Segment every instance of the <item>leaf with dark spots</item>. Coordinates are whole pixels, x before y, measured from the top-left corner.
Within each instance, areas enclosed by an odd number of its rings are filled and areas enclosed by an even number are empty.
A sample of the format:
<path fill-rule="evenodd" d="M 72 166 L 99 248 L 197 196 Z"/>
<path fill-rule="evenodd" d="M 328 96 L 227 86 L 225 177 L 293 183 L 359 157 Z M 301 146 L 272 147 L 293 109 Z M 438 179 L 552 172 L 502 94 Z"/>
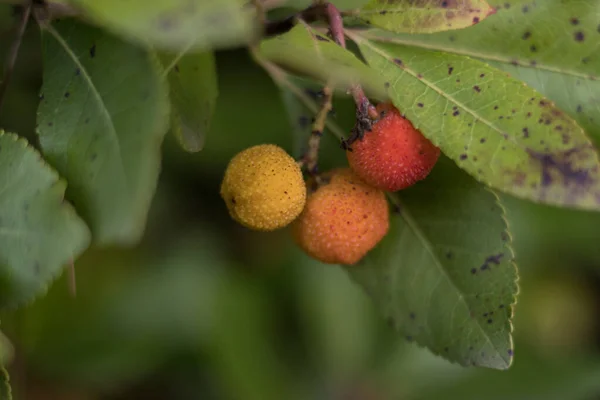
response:
<path fill-rule="evenodd" d="M 557 108 L 553 102 L 501 71 L 476 60 L 456 55 L 386 43 L 375 43 L 350 32 L 370 66 L 381 72 L 383 78 L 393 83 L 388 92 L 392 101 L 418 129 L 447 155 L 459 163 L 460 167 L 485 184 L 519 197 L 550 204 L 593 210 L 600 210 L 600 178 L 598 156 L 581 127 L 569 116 Z M 548 168 L 546 162 L 531 155 L 531 151 L 549 155 L 565 162 L 563 154 L 578 154 L 569 156 L 568 161 L 571 170 L 588 174 L 590 179 L 573 181 L 566 168 L 552 168 L 552 181 L 547 185 Z M 464 77 L 460 85 L 447 79 L 446 64 L 450 64 Z M 485 73 L 487 86 L 474 96 L 472 88 L 481 73 Z M 469 160 L 462 160 L 463 147 L 483 138 L 487 141 L 478 146 L 469 146 L 467 153 Z M 400 70 L 391 60 L 397 56 L 406 61 Z M 416 98 L 429 104 L 427 108 L 414 107 Z M 459 116 L 447 112 L 454 107 L 460 111 Z M 470 156 L 477 156 L 482 162 L 476 164 Z M 510 119 L 503 115 L 510 109 Z"/>
<path fill-rule="evenodd" d="M 78 210 L 92 230 L 95 242 L 101 244 L 134 243 L 141 237 L 160 171 L 160 146 L 168 129 L 169 113 L 168 86 L 161 75 L 163 71 L 155 55 L 111 35 L 105 31 L 71 19 L 64 19 L 42 28 L 43 78 L 42 91 L 45 95 L 45 101 L 40 103 L 38 109 L 38 133 L 40 144 L 46 158 L 70 182 L 66 197 L 76 204 Z M 64 72 L 80 68 L 81 77 Z M 96 49 L 95 58 L 88 57 L 88 50 L 92 47 Z M 64 97 L 65 88 L 70 92 L 69 102 Z M 97 162 L 89 162 L 93 154 L 97 157 Z"/>
<path fill-rule="evenodd" d="M 514 3 L 523 6 L 504 8 L 501 0 L 487 0 L 491 5 L 497 8 L 497 13 L 482 23 L 463 30 L 430 34 L 416 34 L 392 33 L 377 29 L 370 29 L 362 34 L 371 40 L 386 41 L 465 55 L 490 61 L 525 66 L 531 66 L 541 70 L 558 72 L 566 76 L 575 76 L 587 80 L 600 78 L 600 49 L 597 45 L 598 41 L 598 28 L 597 5 L 595 1 L 580 1 L 568 2 L 561 0 L 544 0 L 533 3 L 529 0 L 518 0 Z M 576 14 L 578 23 L 574 25 L 570 19 Z"/>
<path fill-rule="evenodd" d="M 391 327 L 442 357 L 465 366 L 480 366 L 505 370 L 513 362 L 508 350 L 513 348 L 511 333 L 512 308 L 517 292 L 517 272 L 512 260 L 512 253 L 502 208 L 498 205 L 496 196 L 459 169 L 448 159 L 442 156 L 429 177 L 419 184 L 393 195 L 393 202 L 402 205 L 402 214 L 392 216 L 390 231 L 380 244 L 368 254 L 359 268 L 347 268 L 348 273 L 375 301 L 383 317 L 390 321 Z M 495 304 L 507 304 L 501 309 L 495 310 L 492 318 L 490 313 Z M 479 271 L 484 260 L 490 267 L 486 271 Z"/>
<path fill-rule="evenodd" d="M 349 13 L 348 21 L 353 22 L 357 21 L 382 28 L 392 32 L 425 33 L 461 29 L 478 23 L 496 12 L 485 0 L 371 0 L 356 11 Z"/>
<path fill-rule="evenodd" d="M 244 0 L 129 0 L 125 2 L 121 0 L 70 0 L 71 4 L 79 11 L 84 19 L 89 20 L 106 29 L 135 41 L 139 44 L 167 51 L 176 52 L 189 49 L 206 50 L 217 47 L 228 47 L 248 43 L 258 35 L 258 28 L 253 7 L 244 7 Z M 93 58 L 93 52 L 89 51 Z"/>
<path fill-rule="evenodd" d="M 0 144 L 5 151 L 0 159 L 0 186 L 11 195 L 2 197 L 0 211 L 0 307 L 15 306 L 29 301 L 47 289 L 50 282 L 60 275 L 64 266 L 84 251 L 90 243 L 90 231 L 68 202 L 64 200 L 66 184 L 50 166 L 42 159 L 40 154 L 24 140 L 15 135 L 0 131 Z"/>

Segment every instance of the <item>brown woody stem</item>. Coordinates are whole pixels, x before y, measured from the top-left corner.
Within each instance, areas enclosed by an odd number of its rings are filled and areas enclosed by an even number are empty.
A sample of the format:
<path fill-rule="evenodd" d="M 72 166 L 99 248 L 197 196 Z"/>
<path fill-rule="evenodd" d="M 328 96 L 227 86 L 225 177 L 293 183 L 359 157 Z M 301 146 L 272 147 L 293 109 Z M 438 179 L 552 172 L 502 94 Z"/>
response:
<path fill-rule="evenodd" d="M 312 127 L 308 143 L 308 149 L 304 157 L 305 166 L 308 173 L 314 176 L 318 174 L 318 154 L 320 146 L 321 137 L 322 137 L 328 115 L 333 110 L 332 99 L 333 91 L 330 85 L 326 85 L 322 91 L 322 102 L 319 110 L 315 117 Z"/>

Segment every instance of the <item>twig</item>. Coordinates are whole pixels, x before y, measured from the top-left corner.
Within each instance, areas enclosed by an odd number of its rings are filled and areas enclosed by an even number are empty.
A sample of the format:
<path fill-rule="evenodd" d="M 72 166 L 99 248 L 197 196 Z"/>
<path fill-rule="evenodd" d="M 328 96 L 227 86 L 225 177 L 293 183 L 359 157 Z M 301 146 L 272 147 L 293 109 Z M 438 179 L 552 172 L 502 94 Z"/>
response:
<path fill-rule="evenodd" d="M 11 45 L 6 62 L 3 79 L 0 83 L 0 112 L 1 110 L 9 83 L 12 75 L 19 50 L 30 15 L 32 6 L 29 2 L 23 11 L 22 17 L 18 27 L 16 35 Z"/>
<path fill-rule="evenodd" d="M 322 101 L 321 106 L 315 117 L 312 127 L 308 143 L 308 149 L 304 157 L 305 166 L 309 174 L 316 176 L 318 172 L 318 153 L 319 151 L 321 138 L 324 130 L 328 115 L 331 111 L 333 107 L 332 102 L 333 88 L 328 84 L 322 89 Z"/>

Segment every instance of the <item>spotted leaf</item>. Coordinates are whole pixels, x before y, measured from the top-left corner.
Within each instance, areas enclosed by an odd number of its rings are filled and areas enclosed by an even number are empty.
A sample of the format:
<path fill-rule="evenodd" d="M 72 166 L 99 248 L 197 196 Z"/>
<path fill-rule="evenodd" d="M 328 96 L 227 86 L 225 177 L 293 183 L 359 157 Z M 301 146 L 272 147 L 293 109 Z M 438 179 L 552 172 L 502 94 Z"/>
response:
<path fill-rule="evenodd" d="M 424 33 L 462 29 L 477 24 L 494 13 L 495 9 L 484 0 L 371 0 L 358 10 L 348 13 L 350 21 L 356 21 L 379 27 L 391 32 Z"/>
<path fill-rule="evenodd" d="M 410 341 L 414 341 L 447 359 L 461 364 L 503 369 L 511 365 L 513 353 L 511 330 L 512 307 L 517 291 L 517 274 L 503 213 L 495 195 L 456 167 L 450 160 L 442 156 L 429 178 L 413 187 L 394 195 L 395 212 L 392 217 L 390 231 L 383 241 L 356 266 L 346 268 L 349 273 L 368 293 L 392 327 L 398 330 Z"/>
<path fill-rule="evenodd" d="M 384 78 L 390 82 L 389 95 L 395 105 L 429 138 L 462 168 L 482 182 L 516 196 L 544 203 L 593 210 L 600 209 L 600 166 L 596 151 L 582 129 L 575 121 L 542 95 L 505 73 L 479 61 L 462 56 L 427 50 L 409 46 L 372 42 L 359 35 L 349 33 L 357 42 L 364 56 L 372 67 L 380 71 Z"/>
<path fill-rule="evenodd" d="M 472 28 L 467 32 L 460 31 L 427 35 L 412 35 L 396 34 L 374 29 L 361 34 L 369 39 L 444 51 L 478 58 L 500 69 L 505 70 L 554 101 L 563 110 L 576 119 L 596 143 L 600 145 L 600 47 L 596 46 L 595 36 L 600 38 L 600 17 L 595 11 L 597 6 L 596 2 L 586 1 L 565 3 L 559 0 L 550 0 L 542 2 L 533 2 L 525 0 L 489 0 L 498 13 L 484 24 Z M 548 31 L 549 23 L 553 28 Z"/>
<path fill-rule="evenodd" d="M 465 30 L 413 35 L 393 33 L 374 29 L 362 34 L 372 40 L 384 41 L 465 55 L 483 59 L 555 72 L 562 75 L 576 77 L 587 81 L 600 79 L 600 48 L 597 44 L 600 39 L 600 15 L 598 11 L 598 2 L 594 0 L 573 1 L 555 0 L 534 1 L 526 0 L 490 0 L 491 5 L 496 6 L 497 14 L 480 24 Z"/>
<path fill-rule="evenodd" d="M 38 132 L 42 149 L 48 159 L 69 182 L 67 196 L 90 225 L 96 242 L 101 244 L 116 243 L 135 243 L 142 236 L 147 215 L 157 182 L 160 168 L 160 146 L 168 128 L 169 102 L 167 85 L 161 77 L 162 70 L 157 59 L 143 49 L 130 45 L 99 29 L 70 20 L 61 20 L 41 31 L 44 63 L 42 97 L 38 110 Z"/>

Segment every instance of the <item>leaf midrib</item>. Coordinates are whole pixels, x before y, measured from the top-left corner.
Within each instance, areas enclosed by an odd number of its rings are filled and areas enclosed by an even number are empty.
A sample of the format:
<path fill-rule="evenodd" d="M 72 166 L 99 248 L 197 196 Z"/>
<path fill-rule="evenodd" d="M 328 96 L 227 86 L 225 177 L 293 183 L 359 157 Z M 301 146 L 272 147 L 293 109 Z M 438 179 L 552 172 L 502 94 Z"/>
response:
<path fill-rule="evenodd" d="M 85 79 L 92 93 L 96 99 L 102 115 L 108 123 L 109 131 L 113 140 L 116 145 L 119 164 L 121 172 L 126 184 L 125 187 L 125 191 L 129 187 L 129 183 L 123 160 L 122 151 L 118 135 L 113 121 L 106 105 L 103 99 L 91 78 L 87 70 L 71 49 L 69 45 L 55 29 L 49 25 L 43 28 L 49 32 L 65 51 L 79 69 L 82 77 Z"/>
<path fill-rule="evenodd" d="M 433 244 L 429 242 L 426 236 L 408 210 L 408 207 L 402 201 L 398 195 L 389 195 L 393 202 L 401 208 L 401 217 L 419 240 L 422 244 L 424 248 L 433 260 L 436 266 L 450 283 L 459 296 L 458 301 L 463 302 L 467 309 L 471 310 L 469 303 L 465 300 L 465 295 L 458 287 L 446 270 L 433 249 Z M 494 349 L 498 355 L 504 362 L 507 366 L 511 363 L 502 356 L 500 351 L 491 339 L 488 333 L 483 328 L 478 319 L 474 319 L 474 322 L 486 340 Z"/>
<path fill-rule="evenodd" d="M 444 47 L 440 45 L 429 44 L 418 41 L 396 37 L 392 38 L 385 37 L 381 37 L 369 33 L 369 30 L 365 31 L 357 32 L 357 30 L 351 30 L 349 31 L 363 38 L 372 40 L 378 42 L 397 44 L 426 49 L 446 52 L 475 58 L 483 60 L 487 60 L 499 62 L 512 65 L 515 60 L 507 57 L 495 56 L 491 54 L 474 52 L 463 49 L 459 49 L 455 47 Z M 598 76 L 593 76 L 567 69 L 562 69 L 538 62 L 535 68 L 522 64 L 517 61 L 519 67 L 532 69 L 537 69 L 555 73 L 567 75 L 586 80 L 592 80 Z"/>

